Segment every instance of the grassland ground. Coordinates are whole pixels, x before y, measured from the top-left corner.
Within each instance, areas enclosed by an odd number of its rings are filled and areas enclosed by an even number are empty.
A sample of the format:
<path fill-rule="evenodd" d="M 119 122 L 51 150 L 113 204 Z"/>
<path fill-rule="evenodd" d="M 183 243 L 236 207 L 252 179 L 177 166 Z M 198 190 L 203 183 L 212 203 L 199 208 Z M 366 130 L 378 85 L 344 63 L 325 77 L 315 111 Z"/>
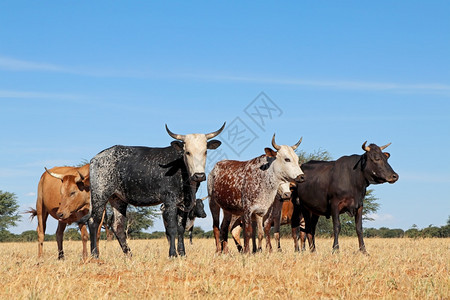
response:
<path fill-rule="evenodd" d="M 388 299 L 450 299 L 450 239 L 366 239 L 366 244 L 370 257 L 357 252 L 357 238 L 340 238 L 341 251 L 335 255 L 331 253 L 332 240 L 320 238 L 317 241 L 318 253 L 294 253 L 291 239 L 282 239 L 283 252 L 268 253 L 264 251 L 253 255 L 241 255 L 233 248 L 229 255 L 215 255 L 214 239 L 194 239 L 192 246 L 186 243 L 187 257 L 168 259 L 168 247 L 166 239 L 129 241 L 133 254 L 132 259 L 122 254 L 117 241 L 100 242 L 100 260 L 90 260 L 84 263 L 81 259 L 81 241 L 64 242 L 66 260 L 57 261 L 56 242 L 46 242 L 44 246 L 44 257 L 37 259 L 37 243 L 0 243 L 1 263 L 0 299 L 76 299 L 80 298 L 95 299 L 174 299 L 301 299 Z"/>

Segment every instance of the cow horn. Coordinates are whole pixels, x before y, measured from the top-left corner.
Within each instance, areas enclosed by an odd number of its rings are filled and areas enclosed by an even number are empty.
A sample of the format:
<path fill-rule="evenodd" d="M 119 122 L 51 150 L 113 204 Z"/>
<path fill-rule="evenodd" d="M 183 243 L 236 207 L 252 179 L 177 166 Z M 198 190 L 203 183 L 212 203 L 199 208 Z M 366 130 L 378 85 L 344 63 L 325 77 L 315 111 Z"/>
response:
<path fill-rule="evenodd" d="M 215 137 L 222 132 L 226 124 L 226 122 L 224 122 L 224 123 L 220 129 L 214 132 L 210 133 L 209 133 L 205 135 L 207 139 L 208 140 Z"/>
<path fill-rule="evenodd" d="M 389 143 L 385 145 L 380 147 L 381 150 L 383 150 L 389 146 L 390 145 L 392 144 L 390 143 Z"/>
<path fill-rule="evenodd" d="M 77 182 L 80 182 L 84 180 L 85 178 L 86 177 L 82 175 L 79 171 L 78 169 L 77 171 L 80 177 L 80 180 L 77 180 Z"/>
<path fill-rule="evenodd" d="M 165 124 L 166 130 L 171 137 L 178 140 L 184 141 L 185 137 L 185 135 L 176 134 L 170 131 L 168 128 L 167 124 Z"/>
<path fill-rule="evenodd" d="M 205 200 L 210 197 L 208 196 L 206 196 L 200 199 L 203 201 Z"/>
<path fill-rule="evenodd" d="M 370 152 L 370 147 L 366 146 L 367 141 L 365 141 L 362 146 L 362 148 L 363 150 L 368 152 L 369 150 Z"/>
<path fill-rule="evenodd" d="M 272 139 L 272 145 L 277 151 L 280 150 L 280 146 L 276 144 L 275 139 L 275 132 Z"/>
<path fill-rule="evenodd" d="M 57 178 L 58 179 L 63 180 L 64 176 L 63 175 L 51 172 L 45 167 L 44 167 L 47 173 L 53 177 Z"/>
<path fill-rule="evenodd" d="M 293 150 L 296 150 L 301 143 L 302 141 L 302 136 L 299 141 L 294 145 L 292 147 Z"/>

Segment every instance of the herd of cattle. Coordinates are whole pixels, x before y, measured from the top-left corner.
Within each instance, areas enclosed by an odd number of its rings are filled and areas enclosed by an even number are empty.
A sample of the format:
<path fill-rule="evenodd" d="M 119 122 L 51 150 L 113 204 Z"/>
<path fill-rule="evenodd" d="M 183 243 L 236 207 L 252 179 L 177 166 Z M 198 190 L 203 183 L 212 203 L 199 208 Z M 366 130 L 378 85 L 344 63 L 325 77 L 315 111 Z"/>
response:
<path fill-rule="evenodd" d="M 364 153 L 360 155 L 344 156 L 335 161 L 311 161 L 300 165 L 295 151 L 301 142 L 301 138 L 294 146 L 276 144 L 275 134 L 272 139 L 272 148 L 265 148 L 265 154 L 247 161 L 223 160 L 218 162 L 209 174 L 207 182 L 209 205 L 213 219 L 213 229 L 217 252 L 228 252 L 228 235 L 230 231 L 239 251 L 250 252 L 250 239 L 253 238 L 253 251 L 261 250 L 263 237 L 266 236 L 266 246 L 271 252 L 270 230 L 273 225 L 278 248 L 280 248 L 279 229 L 281 224 L 291 224 L 295 250 L 299 251 L 298 241 L 299 235 L 303 251 L 306 237 L 311 251 L 315 251 L 315 229 L 320 216 L 332 217 L 334 234 L 333 250 L 339 249 L 338 237 L 340 230 L 339 215 L 346 212 L 354 216 L 360 251 L 366 253 L 362 231 L 362 218 L 363 200 L 369 184 L 393 183 L 398 180 L 398 176 L 388 163 L 389 153 L 383 151 L 389 144 L 381 147 L 364 142 L 362 146 Z M 206 180 L 205 167 L 208 149 L 217 149 L 222 142 L 212 139 L 223 131 L 225 124 L 219 130 L 206 134 L 175 134 L 166 127 L 167 132 L 174 140 L 168 148 L 114 146 L 99 153 L 87 164 L 81 167 L 55 167 L 44 172 L 39 181 L 36 208 L 29 211 L 38 221 L 38 256 L 42 255 L 44 238 L 48 214 L 59 221 L 57 231 L 58 259 L 64 258 L 63 245 L 63 235 L 66 225 L 75 222 L 79 224 L 83 245 L 83 258 L 87 258 L 88 225 L 90 234 L 91 256 L 98 257 L 98 242 L 100 230 L 105 217 L 106 204 L 110 203 L 113 209 L 113 219 L 111 227 L 124 253 L 130 253 L 125 234 L 126 211 L 129 204 L 136 206 L 151 206 L 160 204 L 167 238 L 169 242 L 169 256 L 185 255 L 184 236 L 185 229 L 192 229 L 194 217 L 205 217 L 202 199 L 196 199 L 196 193 L 201 182 Z M 244 245 L 242 248 L 239 237 L 242 228 L 244 232 Z M 221 210 L 223 215 L 222 223 L 218 224 Z"/>

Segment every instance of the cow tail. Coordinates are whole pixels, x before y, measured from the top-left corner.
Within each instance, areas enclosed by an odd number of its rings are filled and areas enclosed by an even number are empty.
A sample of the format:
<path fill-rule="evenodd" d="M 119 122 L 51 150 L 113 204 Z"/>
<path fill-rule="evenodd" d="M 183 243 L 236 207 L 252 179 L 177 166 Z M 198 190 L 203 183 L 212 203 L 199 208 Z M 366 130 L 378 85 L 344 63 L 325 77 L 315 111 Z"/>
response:
<path fill-rule="evenodd" d="M 29 210 L 28 210 L 22 213 L 24 214 L 28 213 L 32 214 L 30 216 L 30 221 L 34 219 L 35 216 L 37 216 L 37 212 L 36 209 L 30 207 Z"/>

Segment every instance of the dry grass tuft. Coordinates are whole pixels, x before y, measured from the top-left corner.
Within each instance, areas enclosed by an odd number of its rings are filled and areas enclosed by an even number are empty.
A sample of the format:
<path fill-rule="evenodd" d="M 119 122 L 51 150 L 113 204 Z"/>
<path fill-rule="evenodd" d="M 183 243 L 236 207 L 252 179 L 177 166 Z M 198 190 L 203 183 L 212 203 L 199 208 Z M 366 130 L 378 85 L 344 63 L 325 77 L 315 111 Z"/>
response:
<path fill-rule="evenodd" d="M 44 257 L 37 260 L 37 243 L 0 243 L 2 256 L 1 271 L 0 298 L 39 299 L 57 298 L 62 299 L 86 298 L 93 299 L 135 298 L 232 299 L 297 299 L 301 297 L 312 299 L 449 299 L 450 295 L 450 239 L 365 239 L 370 256 L 365 256 L 356 251 L 357 238 L 341 238 L 339 254 L 331 254 L 332 239 L 317 239 L 318 253 L 294 253 L 292 242 L 287 239 L 281 241 L 285 251 L 270 254 L 265 252 L 254 255 L 240 255 L 233 249 L 230 255 L 214 255 L 214 240 L 194 240 L 194 245 L 187 244 L 187 258 L 168 259 L 168 246 L 166 240 L 130 241 L 134 257 L 128 258 L 123 255 L 116 241 L 100 243 L 100 260 L 90 260 L 84 263 L 81 259 L 81 242 L 65 242 L 65 261 L 56 260 L 56 242 L 46 242 Z"/>

